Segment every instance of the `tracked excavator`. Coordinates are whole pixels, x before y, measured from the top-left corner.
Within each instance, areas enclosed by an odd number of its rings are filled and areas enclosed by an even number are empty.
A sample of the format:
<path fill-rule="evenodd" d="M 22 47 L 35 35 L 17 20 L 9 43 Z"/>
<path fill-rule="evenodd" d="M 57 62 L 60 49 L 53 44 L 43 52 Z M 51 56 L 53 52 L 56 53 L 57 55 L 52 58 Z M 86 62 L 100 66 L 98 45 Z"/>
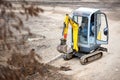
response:
<path fill-rule="evenodd" d="M 107 18 L 106 14 L 102 12 L 98 9 L 89 8 L 85 8 L 81 7 L 73 11 L 71 15 L 66 14 L 64 21 L 64 25 L 62 35 L 63 37 L 59 40 L 61 41 L 59 45 L 58 44 L 57 49 L 60 53 L 64 53 L 64 57 L 63 55 L 64 60 L 69 60 L 76 56 L 81 59 L 80 60 L 81 64 L 88 64 L 88 63 L 101 58 L 103 54 L 104 51 L 107 51 L 107 48 L 101 47 L 102 44 L 108 44 L 108 37 L 109 39 L 108 32 L 108 25 Z"/>

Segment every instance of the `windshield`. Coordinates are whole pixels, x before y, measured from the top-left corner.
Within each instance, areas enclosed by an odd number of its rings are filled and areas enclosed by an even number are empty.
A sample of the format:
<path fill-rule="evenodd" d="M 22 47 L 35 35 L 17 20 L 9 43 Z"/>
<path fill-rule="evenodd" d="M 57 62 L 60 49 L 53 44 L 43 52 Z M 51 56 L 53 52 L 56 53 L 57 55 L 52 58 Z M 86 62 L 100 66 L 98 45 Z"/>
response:
<path fill-rule="evenodd" d="M 87 42 L 88 38 L 87 36 L 88 32 L 88 18 L 87 17 L 75 16 L 74 15 L 73 20 L 79 24 L 79 37 L 78 35 L 79 39 L 79 43 L 87 44 L 88 40 Z"/>
<path fill-rule="evenodd" d="M 80 16 L 73 16 L 73 20 L 79 24 L 80 25 L 81 25 L 82 17 Z"/>

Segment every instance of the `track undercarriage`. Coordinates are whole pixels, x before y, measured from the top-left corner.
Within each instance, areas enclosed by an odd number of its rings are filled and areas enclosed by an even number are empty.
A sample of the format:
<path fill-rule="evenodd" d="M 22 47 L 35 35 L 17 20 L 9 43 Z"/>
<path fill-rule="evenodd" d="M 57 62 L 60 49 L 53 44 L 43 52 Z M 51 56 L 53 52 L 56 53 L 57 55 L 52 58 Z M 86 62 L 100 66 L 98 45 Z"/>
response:
<path fill-rule="evenodd" d="M 67 47 L 66 42 L 64 39 L 61 39 L 61 43 L 62 44 L 58 45 L 57 49 L 60 53 L 64 53 L 63 59 L 65 60 L 69 60 L 73 58 L 74 57 L 78 57 L 80 59 L 80 63 L 83 65 L 87 64 L 91 62 L 99 59 L 103 56 L 103 52 L 107 52 L 107 48 L 101 47 L 99 47 L 93 51 L 92 51 L 88 53 L 81 52 L 79 51 L 77 52 L 71 49 L 67 51 Z"/>
<path fill-rule="evenodd" d="M 102 47 L 100 47 L 94 51 L 90 53 L 85 54 L 87 53 L 79 53 L 81 52 L 76 53 L 74 52 L 68 53 L 63 56 L 64 60 L 69 60 L 73 58 L 75 56 L 79 57 L 80 59 L 80 63 L 83 65 L 87 64 L 93 61 L 100 59 L 103 55 L 103 51 L 107 51 L 107 49 Z"/>

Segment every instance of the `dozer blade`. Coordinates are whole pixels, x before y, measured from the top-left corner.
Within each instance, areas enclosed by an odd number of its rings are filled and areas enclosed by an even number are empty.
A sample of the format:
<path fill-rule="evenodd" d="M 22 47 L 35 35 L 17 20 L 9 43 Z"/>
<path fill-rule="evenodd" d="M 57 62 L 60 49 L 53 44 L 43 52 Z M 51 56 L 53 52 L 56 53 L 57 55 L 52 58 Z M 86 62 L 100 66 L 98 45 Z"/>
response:
<path fill-rule="evenodd" d="M 93 61 L 101 58 L 103 54 L 101 51 L 95 51 L 95 52 L 85 55 L 80 58 L 80 63 L 83 65 L 87 64 Z"/>

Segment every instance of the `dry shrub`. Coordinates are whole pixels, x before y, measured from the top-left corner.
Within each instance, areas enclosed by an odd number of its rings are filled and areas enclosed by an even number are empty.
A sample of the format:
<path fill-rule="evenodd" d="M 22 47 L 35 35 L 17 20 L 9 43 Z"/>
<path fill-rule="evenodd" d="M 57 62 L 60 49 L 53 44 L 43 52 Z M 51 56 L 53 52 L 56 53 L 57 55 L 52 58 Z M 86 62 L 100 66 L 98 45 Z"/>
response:
<path fill-rule="evenodd" d="M 35 49 L 32 49 L 29 54 L 25 55 L 18 53 L 16 53 L 12 54 L 11 60 L 10 58 L 7 63 L 12 66 L 9 67 L 11 67 L 10 70 L 12 69 L 14 73 L 15 72 L 16 75 L 14 76 L 18 76 L 16 77 L 14 77 L 15 79 L 13 79 L 13 80 L 19 80 L 20 78 L 22 78 L 26 80 L 69 80 L 68 78 L 59 73 L 58 72 L 59 69 L 55 67 L 51 66 L 47 64 L 39 63 L 38 60 L 37 61 L 35 57 L 37 56 L 34 50 Z M 9 74 L 9 71 L 6 71 L 6 73 L 8 72 Z M 18 79 L 17 78 L 18 77 L 19 78 L 19 79 Z M 0 76 L 1 78 L 1 74 Z M 17 75 L 21 75 L 19 76 Z M 6 77 L 6 74 L 5 75 Z M 12 75 L 11 76 L 12 78 Z"/>
<path fill-rule="evenodd" d="M 21 44 L 25 45 L 24 44 L 25 42 L 23 32 L 24 31 L 28 32 L 29 35 L 32 35 L 32 33 L 31 33 L 29 28 L 24 26 L 24 23 L 20 17 L 20 14 L 22 14 L 22 15 L 26 15 L 26 19 L 28 20 L 28 17 L 31 16 L 38 16 L 40 12 L 44 12 L 42 11 L 44 10 L 34 5 L 30 5 L 25 3 L 21 3 L 21 7 L 22 11 L 21 10 L 19 15 L 18 12 L 17 14 L 14 10 L 15 5 L 14 7 L 11 3 L 4 0 L 0 0 L 0 48 L 1 48 L 0 50 L 10 50 L 15 46 L 16 49 L 19 49 L 18 45 L 19 46 Z"/>
<path fill-rule="evenodd" d="M 13 5 L 11 3 L 4 0 L 0 0 L 0 47 L 3 53 L 4 52 L 8 51 L 7 52 L 11 51 L 12 55 L 10 59 L 7 60 L 8 66 L 6 67 L 1 65 L 0 68 L 0 80 L 67 80 L 69 79 L 65 77 L 57 72 L 58 69 L 49 65 L 41 63 L 40 64 L 36 58 L 37 57 L 39 57 L 40 60 L 41 58 L 35 53 L 34 49 L 31 50 L 30 53 L 26 54 L 26 51 L 21 51 L 21 46 L 19 49 L 19 45 L 23 45 L 24 47 L 25 39 L 24 41 L 24 36 L 22 35 L 22 31 L 27 31 L 30 36 L 31 34 L 31 33 L 29 29 L 24 26 L 24 23 L 20 17 L 15 13 L 13 9 Z M 23 15 L 26 15 L 26 19 L 28 20 L 28 17 L 31 16 L 38 16 L 39 12 L 43 12 L 44 11 L 40 8 L 34 6 L 36 5 L 27 5 L 23 4 L 22 7 L 23 11 L 19 12 Z M 0 52 L 1 54 L 1 50 Z"/>
<path fill-rule="evenodd" d="M 38 56 L 35 52 L 33 48 L 30 52 L 31 53 L 29 53 L 26 55 L 24 55 L 20 53 L 15 53 L 11 55 L 13 56 L 9 59 L 8 60 L 7 62 L 8 64 L 13 66 L 21 70 L 21 72 L 25 77 L 29 75 L 35 74 L 35 73 L 39 72 L 39 74 L 43 76 L 47 71 L 48 73 L 47 67 L 46 69 L 46 65 L 45 67 L 44 64 L 38 62 L 35 58 L 37 56 L 38 58 Z M 40 56 L 39 59 L 41 59 Z"/>
<path fill-rule="evenodd" d="M 13 69 L 15 70 L 9 69 L 11 68 L 7 66 L 7 67 L 0 65 L 0 80 L 25 80 L 25 77 L 21 74 L 19 70 Z"/>
<path fill-rule="evenodd" d="M 20 12 L 22 15 L 26 15 L 26 20 L 28 20 L 30 14 L 31 17 L 32 16 L 38 16 L 39 14 L 39 12 L 43 12 L 45 10 L 41 9 L 43 8 L 35 7 L 35 5 L 22 5 L 22 9 L 25 11 L 23 12 L 20 11 Z"/>

